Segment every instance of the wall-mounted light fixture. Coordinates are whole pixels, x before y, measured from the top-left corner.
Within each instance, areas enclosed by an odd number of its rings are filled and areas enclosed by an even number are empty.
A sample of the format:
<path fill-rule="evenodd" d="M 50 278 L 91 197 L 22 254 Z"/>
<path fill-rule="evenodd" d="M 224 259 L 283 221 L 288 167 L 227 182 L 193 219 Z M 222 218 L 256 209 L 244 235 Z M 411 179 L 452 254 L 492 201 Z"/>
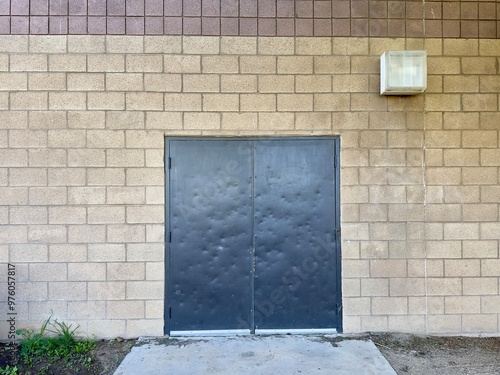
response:
<path fill-rule="evenodd" d="M 380 60 L 381 71 L 380 80 L 380 95 L 416 95 L 425 91 L 427 84 L 427 74 L 426 51 L 419 50 L 417 51 L 387 51 L 382 54 Z"/>

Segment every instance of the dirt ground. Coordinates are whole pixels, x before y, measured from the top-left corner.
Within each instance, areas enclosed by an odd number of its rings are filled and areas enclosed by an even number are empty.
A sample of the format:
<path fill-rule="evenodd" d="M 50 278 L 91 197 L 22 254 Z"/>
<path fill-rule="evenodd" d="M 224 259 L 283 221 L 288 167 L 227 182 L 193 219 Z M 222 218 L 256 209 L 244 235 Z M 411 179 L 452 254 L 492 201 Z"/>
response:
<path fill-rule="evenodd" d="M 403 334 L 372 334 L 369 338 L 373 341 L 391 365 L 399 375 L 460 375 L 464 374 L 473 375 L 491 375 L 500 374 L 500 337 L 444 337 Z"/>
<path fill-rule="evenodd" d="M 500 374 L 500 337 L 481 338 L 463 337 L 443 337 L 388 333 L 381 333 L 351 338 L 363 338 L 372 340 L 399 375 L 496 375 Z M 27 368 L 19 364 L 19 352 L 5 344 L 0 344 L 0 369 L 4 368 L 7 364 L 18 365 L 19 375 L 36 374 L 51 374 L 112 375 L 115 370 L 137 340 L 114 339 L 116 340 L 99 340 L 93 353 L 93 366 L 81 367 L 74 363 L 70 364 L 58 363 L 40 363 L 34 368 Z M 339 341 L 347 338 L 339 337 L 333 341 Z"/>

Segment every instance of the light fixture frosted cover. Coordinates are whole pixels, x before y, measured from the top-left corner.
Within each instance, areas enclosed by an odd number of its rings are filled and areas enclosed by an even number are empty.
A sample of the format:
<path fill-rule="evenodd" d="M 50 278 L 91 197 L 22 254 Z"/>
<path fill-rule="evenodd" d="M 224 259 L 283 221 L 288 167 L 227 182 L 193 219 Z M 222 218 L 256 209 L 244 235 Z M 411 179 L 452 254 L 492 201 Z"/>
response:
<path fill-rule="evenodd" d="M 381 72 L 380 79 L 380 91 L 381 95 L 414 95 L 422 92 L 426 89 L 427 83 L 426 51 L 387 51 L 383 53 L 380 59 Z"/>

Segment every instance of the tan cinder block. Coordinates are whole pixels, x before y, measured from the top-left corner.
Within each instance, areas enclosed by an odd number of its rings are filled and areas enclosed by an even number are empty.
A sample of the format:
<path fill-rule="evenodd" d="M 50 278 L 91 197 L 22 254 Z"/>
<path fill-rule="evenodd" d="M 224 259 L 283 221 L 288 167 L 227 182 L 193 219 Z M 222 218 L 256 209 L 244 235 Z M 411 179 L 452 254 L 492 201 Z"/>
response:
<path fill-rule="evenodd" d="M 295 39 L 295 53 L 298 55 L 328 55 L 332 53 L 332 39 L 324 37 L 325 38 L 313 37 L 299 37 Z"/>
<path fill-rule="evenodd" d="M 450 297 L 445 297 L 445 313 L 450 314 L 466 314 L 477 313 L 481 312 L 480 309 L 480 297 L 472 296 L 454 296 Z"/>
<path fill-rule="evenodd" d="M 174 92 L 180 92 L 182 87 L 182 76 L 179 74 L 144 74 L 144 87 L 146 91 Z"/>
<path fill-rule="evenodd" d="M 125 261 L 126 255 L 126 250 L 124 244 L 88 244 L 88 260 L 91 262 L 121 262 Z"/>
<path fill-rule="evenodd" d="M 384 332 L 388 330 L 388 317 L 386 316 L 375 316 L 371 315 L 373 316 L 361 316 L 361 326 L 360 331 L 364 332 L 369 331 L 373 329 L 374 332 Z"/>
<path fill-rule="evenodd" d="M 448 314 L 444 315 L 429 315 L 428 320 L 428 329 L 429 333 L 438 333 L 442 334 L 446 333 L 459 332 L 461 329 L 461 315 L 455 315 Z"/>
<path fill-rule="evenodd" d="M 219 92 L 220 90 L 219 75 L 205 75 L 191 74 L 183 75 L 183 92 Z"/>
<path fill-rule="evenodd" d="M 40 263 L 48 261 L 48 252 L 47 245 L 31 244 L 29 245 L 24 244 L 20 245 L 10 245 L 10 252 L 6 249 L 8 257 L 10 262 L 17 263 L 39 262 Z"/>
<path fill-rule="evenodd" d="M 331 129 L 332 125 L 331 114 L 327 112 L 321 113 L 297 113 L 295 121 L 295 128 L 299 130 L 308 130 Z"/>
<path fill-rule="evenodd" d="M 163 245 L 165 241 L 165 225 L 163 224 L 146 224 L 146 241 L 150 244 L 159 244 Z M 154 261 L 162 261 L 163 259 L 163 255 L 164 251 L 163 251 L 158 255 L 160 255 L 160 259 L 154 259 Z"/>
<path fill-rule="evenodd" d="M 500 313 L 500 296 L 483 296 L 481 299 L 481 312 L 486 313 L 496 313 L 496 314 Z"/>
<path fill-rule="evenodd" d="M 232 73 L 234 74 L 239 72 L 239 61 L 237 56 L 202 56 L 202 73 Z"/>
<path fill-rule="evenodd" d="M 15 53 L 16 52 L 22 53 L 23 52 L 28 52 L 29 38 L 27 35 L 6 35 L 0 39 L 0 51 L 3 52 Z"/>
<path fill-rule="evenodd" d="M 70 225 L 68 228 L 68 243 L 101 243 L 105 242 L 106 236 L 106 227 L 103 225 L 90 225 Z"/>
<path fill-rule="evenodd" d="M 87 300 L 87 282 L 72 282 L 50 282 L 48 290 L 48 296 L 50 300 L 61 301 L 72 301 Z"/>
<path fill-rule="evenodd" d="M 364 56 L 354 56 L 350 58 L 351 64 L 351 73 L 360 74 L 375 74 L 379 73 L 380 67 L 379 57 L 371 56 L 372 57 Z"/>
<path fill-rule="evenodd" d="M 73 302 L 69 301 L 68 304 L 68 319 L 76 319 L 89 320 L 102 319 L 106 318 L 106 302 L 102 301 L 83 301 Z"/>
<path fill-rule="evenodd" d="M 183 53 L 188 54 L 218 54 L 220 49 L 218 37 L 198 36 L 183 36 L 182 41 Z"/>
<path fill-rule="evenodd" d="M 479 149 L 445 149 L 443 153 L 444 157 L 444 166 L 479 166 Z"/>
<path fill-rule="evenodd" d="M 68 149 L 68 166 L 77 167 L 101 167 L 105 165 L 106 159 L 105 150 L 97 149 Z"/>
<path fill-rule="evenodd" d="M 343 298 L 343 310 L 344 314 L 348 316 L 353 315 L 353 316 L 366 315 L 371 315 L 371 298 Z"/>
<path fill-rule="evenodd" d="M 86 222 L 87 214 L 85 207 L 63 206 L 58 206 L 54 207 L 49 207 L 49 224 L 83 224 Z"/>
<path fill-rule="evenodd" d="M 464 185 L 493 185 L 496 183 L 498 176 L 497 172 L 497 168 L 493 167 L 463 167 L 462 170 L 462 177 Z M 489 188 L 487 187 L 481 186 L 481 190 Z M 482 198 L 484 197 L 483 190 L 482 192 Z"/>
<path fill-rule="evenodd" d="M 332 75 L 332 90 L 335 92 L 366 92 L 370 89 L 368 88 L 369 82 L 368 75 L 356 75 L 356 79 L 351 75 L 346 74 L 344 75 Z"/>
<path fill-rule="evenodd" d="M 29 189 L 29 201 L 30 205 L 64 205 L 67 203 L 66 192 L 66 188 L 62 187 L 33 187 Z"/>
<path fill-rule="evenodd" d="M 464 221 L 488 221 L 493 222 L 498 221 L 498 217 L 499 213 L 498 206 L 495 204 L 476 204 L 472 205 L 464 205 L 463 210 L 463 215 Z"/>
<path fill-rule="evenodd" d="M 155 336 L 162 336 L 164 333 L 163 326 L 164 328 L 164 318 L 160 319 L 150 319 L 146 320 L 142 319 L 134 320 L 127 320 L 127 326 L 126 333 L 127 337 L 136 337 L 141 336 L 143 332 L 150 332 Z"/>
<path fill-rule="evenodd" d="M 106 282 L 88 282 L 88 300 L 125 300 L 125 282 L 108 281 Z"/>
<path fill-rule="evenodd" d="M 126 55 L 126 72 L 163 72 L 163 55 Z"/>
<path fill-rule="evenodd" d="M 458 241 L 427 241 L 426 244 L 427 254 L 429 258 L 461 258 L 461 243 Z"/>
<path fill-rule="evenodd" d="M 68 203 L 75 205 L 82 205 L 104 204 L 106 197 L 106 189 L 103 187 L 68 187 Z"/>
<path fill-rule="evenodd" d="M 444 92 L 462 93 L 465 92 L 479 92 L 479 76 L 444 76 Z"/>
<path fill-rule="evenodd" d="M 361 204 L 359 208 L 360 213 L 360 217 L 365 221 L 371 222 L 378 221 L 387 221 L 388 214 L 387 205 L 383 204 Z"/>
<path fill-rule="evenodd" d="M 361 296 L 360 285 L 360 280 L 358 279 L 344 279 L 342 285 L 343 289 L 342 289 L 344 298 L 345 297 L 357 297 Z"/>
<path fill-rule="evenodd" d="M 414 315 L 396 316 L 392 315 L 388 316 L 388 330 L 395 332 L 410 332 L 408 333 L 417 332 L 424 332 L 426 328 L 426 318 L 423 314 L 421 315 Z M 410 312 L 414 313 L 410 307 L 409 309 Z"/>
<path fill-rule="evenodd" d="M 235 94 L 203 94 L 203 111 L 210 111 L 223 112 L 238 111 L 239 109 L 239 96 Z"/>
<path fill-rule="evenodd" d="M 479 42 L 479 53 L 480 55 L 491 56 L 498 56 L 500 53 L 500 45 L 497 40 L 493 39 L 480 39 Z"/>
<path fill-rule="evenodd" d="M 150 299 L 163 299 L 164 287 L 163 282 L 159 281 L 131 281 L 126 283 L 127 287 L 126 299 L 135 299 L 139 300 Z"/>
<path fill-rule="evenodd" d="M 406 154 L 405 150 L 401 149 L 382 149 L 378 150 L 373 148 L 370 152 L 370 165 L 375 166 L 402 166 L 406 165 Z"/>
<path fill-rule="evenodd" d="M 116 92 L 102 92 L 104 93 L 96 92 L 89 92 L 88 95 L 88 109 L 97 110 L 125 110 L 125 94 Z"/>
<path fill-rule="evenodd" d="M 125 204 L 145 204 L 145 192 L 143 187 L 109 187 L 105 190 L 107 190 L 108 195 L 106 204 L 116 204 L 120 205 Z"/>
<path fill-rule="evenodd" d="M 145 53 L 162 53 L 166 54 L 171 53 L 181 53 L 182 49 L 182 36 L 156 36 L 144 36 L 144 43 Z"/>
<path fill-rule="evenodd" d="M 213 130 L 220 129 L 221 125 L 221 115 L 218 113 L 184 113 L 184 129 L 190 129 L 188 130 L 199 129 L 207 130 L 211 129 Z"/>
<path fill-rule="evenodd" d="M 350 73 L 350 64 L 351 62 L 349 58 L 344 56 L 314 56 L 314 72 L 317 74 L 346 74 Z"/>
<path fill-rule="evenodd" d="M 372 297 L 372 314 L 377 315 L 403 315 L 407 314 L 408 310 L 408 302 L 406 297 Z"/>
<path fill-rule="evenodd" d="M 48 92 L 11 92 L 10 95 L 10 110 L 48 110 Z"/>
<path fill-rule="evenodd" d="M 497 239 L 498 241 L 498 233 L 500 233 L 500 223 L 496 222 L 492 222 L 490 223 L 481 223 L 480 228 L 480 238 L 483 239 Z"/>
<path fill-rule="evenodd" d="M 461 140 L 461 131 L 439 131 L 427 131 L 425 139 L 426 147 L 431 148 L 460 148 Z"/>
<path fill-rule="evenodd" d="M 290 93 L 295 91 L 295 77 L 292 75 L 263 75 L 258 77 L 259 81 L 259 92 L 263 93 L 284 92 L 288 92 Z"/>
<path fill-rule="evenodd" d="M 100 91 L 104 90 L 105 84 L 105 73 L 69 73 L 67 77 L 68 87 L 68 91 Z"/>
<path fill-rule="evenodd" d="M 462 131 L 462 143 L 463 147 L 482 148 L 498 148 L 497 132 L 493 130 L 483 130 L 479 131 Z"/>
<path fill-rule="evenodd" d="M 492 332 L 498 332 L 497 314 L 470 314 L 462 316 L 462 332 L 477 333 Z"/>
<path fill-rule="evenodd" d="M 479 87 L 479 91 L 483 93 L 488 92 L 494 93 L 498 92 L 498 88 L 500 84 L 500 80 L 498 76 L 486 75 L 488 76 L 479 76 L 479 83 L 480 81 Z"/>
<path fill-rule="evenodd" d="M 61 54 L 52 54 L 48 56 L 48 67 L 49 71 L 72 72 L 82 72 L 86 71 L 86 67 L 87 59 L 85 55 Z"/>
<path fill-rule="evenodd" d="M 480 241 L 475 240 L 471 241 L 463 241 L 463 258 L 496 258 L 498 255 L 497 244 L 495 240 L 487 241 Z"/>
<path fill-rule="evenodd" d="M 369 52 L 369 44 L 367 38 L 341 38 L 333 38 L 333 54 L 338 55 L 367 55 Z"/>
<path fill-rule="evenodd" d="M 50 167 L 48 166 L 56 167 L 67 166 L 67 160 L 66 153 L 64 150 L 46 149 L 35 149 L 31 150 L 28 150 L 29 164 L 30 167 Z M 0 150 L 0 155 L 2 154 Z"/>
<path fill-rule="evenodd" d="M 122 337 L 126 337 L 126 320 L 113 320 L 107 319 L 105 320 L 88 320 L 88 330 L 89 334 L 95 335 L 97 337 L 110 338 Z"/>
<path fill-rule="evenodd" d="M 366 203 L 369 201 L 368 192 L 368 187 L 364 186 L 342 186 L 341 189 L 342 189 L 343 203 Z"/>
<path fill-rule="evenodd" d="M 164 302 L 162 301 L 145 301 L 146 310 L 145 315 L 146 319 L 162 319 L 164 316 Z"/>
<path fill-rule="evenodd" d="M 17 150 L 12 150 L 16 148 L 47 148 L 47 131 L 31 130 L 10 130 L 8 139 L 9 143 L 10 151 L 8 155 L 5 155 L 5 159 L 0 164 L 0 165 L 11 166 L 21 166 L 26 164 L 24 163 L 26 155 L 25 151 Z M 0 154 L 3 154 L 3 150 L 1 150 Z"/>
<path fill-rule="evenodd" d="M 370 275 L 372 278 L 376 278 L 383 277 L 381 278 L 390 277 L 407 277 L 407 264 L 406 260 L 402 259 L 386 259 L 382 260 L 370 260 Z"/>
<path fill-rule="evenodd" d="M 264 111 L 276 111 L 276 95 L 268 94 L 241 94 L 240 97 L 240 110 L 243 111 L 259 112 Z"/>
<path fill-rule="evenodd" d="M 201 56 L 171 55 L 165 55 L 164 58 L 164 73 L 201 73 Z"/>
<path fill-rule="evenodd" d="M 464 111 L 497 111 L 498 107 L 498 102 L 496 94 L 462 94 L 462 106 Z"/>
<path fill-rule="evenodd" d="M 90 129 L 95 128 L 97 129 L 105 127 L 105 112 L 97 111 L 69 111 L 68 114 L 68 128 L 75 129 Z"/>
<path fill-rule="evenodd" d="M 390 148 L 421 148 L 423 143 L 423 132 L 419 131 L 392 131 L 388 133 L 388 144 Z"/>
<path fill-rule="evenodd" d="M 163 110 L 164 99 L 163 98 L 163 94 L 158 93 L 134 92 L 126 93 L 126 106 L 127 110 Z"/>
<path fill-rule="evenodd" d="M 258 123 L 258 115 L 255 113 L 222 113 L 222 121 L 221 128 L 224 130 L 252 130 L 257 129 Z"/>
<path fill-rule="evenodd" d="M 462 278 L 428 278 L 427 283 L 427 287 L 428 295 L 432 296 L 461 295 L 462 293 Z"/>
<path fill-rule="evenodd" d="M 49 92 L 49 108 L 52 110 L 85 110 L 87 106 L 87 98 L 85 93 L 81 92 Z"/>
<path fill-rule="evenodd" d="M 29 90 L 42 90 L 46 91 L 53 90 L 66 90 L 66 74 L 62 73 L 29 73 L 28 78 L 28 86 Z"/>
<path fill-rule="evenodd" d="M 314 61 L 312 56 L 278 56 L 277 65 L 277 70 L 278 74 L 313 74 L 313 61 Z"/>
<path fill-rule="evenodd" d="M 149 148 L 162 148 L 164 144 L 163 132 L 150 130 L 151 131 L 135 130 L 128 130 L 125 132 L 126 144 L 127 148 L 140 148 L 144 149 Z"/>
<path fill-rule="evenodd" d="M 314 94 L 314 111 L 348 111 L 350 107 L 350 98 L 349 94 Z"/>
<path fill-rule="evenodd" d="M 286 111 L 290 112 L 295 111 L 304 111 L 313 112 L 313 99 L 314 99 L 312 94 L 277 94 L 277 111 Z"/>
<path fill-rule="evenodd" d="M 9 168 L 9 186 L 47 186 L 47 170 L 44 168 Z"/>
<path fill-rule="evenodd" d="M 87 68 L 88 72 L 125 72 L 125 55 L 101 54 L 96 55 L 88 55 L 87 60 Z"/>
<path fill-rule="evenodd" d="M 276 61 L 276 57 L 272 56 L 241 56 L 239 64 L 240 68 L 240 72 L 245 74 L 249 73 L 258 74 L 272 74 L 276 73 L 277 65 Z"/>
<path fill-rule="evenodd" d="M 146 112 L 146 128 L 151 129 L 172 129 L 170 130 L 178 129 L 182 129 L 182 113 L 178 112 L 174 113 L 170 112 Z M 165 103 L 166 108 L 168 111 L 169 104 Z"/>
<path fill-rule="evenodd" d="M 475 239 L 479 239 L 480 235 L 479 234 L 479 223 L 444 223 L 444 240 L 450 240 Z"/>
<path fill-rule="evenodd" d="M 0 111 L 0 125 L 2 129 L 24 129 L 28 127 L 28 112 L 22 111 Z"/>
<path fill-rule="evenodd" d="M 255 55 L 257 52 L 257 38 L 253 37 L 238 37 L 240 36 L 232 37 L 226 36 L 221 38 L 220 43 L 220 53 L 224 55 L 246 55 L 250 54 Z"/>
<path fill-rule="evenodd" d="M 89 224 L 125 224 L 125 208 L 120 206 L 107 206 L 103 207 L 88 207 L 88 217 L 87 219 Z"/>
<path fill-rule="evenodd" d="M 479 193 L 480 195 L 479 187 L 475 186 L 445 186 L 444 188 L 445 198 L 445 202 L 450 203 L 479 203 L 480 199 Z"/>
<path fill-rule="evenodd" d="M 444 120 L 443 124 L 445 129 L 479 129 L 479 113 L 471 112 L 473 113 L 466 113 L 462 112 L 458 113 L 452 112 L 445 112 L 444 115 Z"/>
<path fill-rule="evenodd" d="M 127 215 L 127 223 L 134 223 L 132 224 L 141 223 L 164 223 L 164 210 L 163 206 L 155 206 L 149 205 L 147 206 L 131 206 L 127 207 L 126 211 Z"/>
<path fill-rule="evenodd" d="M 461 111 L 461 96 L 458 94 L 426 94 L 425 111 Z"/>
<path fill-rule="evenodd" d="M 377 94 L 362 94 L 354 93 L 351 97 L 351 110 L 358 111 L 387 111 L 387 99 Z"/>
<path fill-rule="evenodd" d="M 121 280 L 125 281 L 136 280 L 145 280 L 145 267 L 144 263 L 140 262 L 129 262 L 125 263 L 107 263 L 107 280 Z"/>
<path fill-rule="evenodd" d="M 83 244 L 50 244 L 49 247 L 49 258 L 50 262 L 87 262 L 87 246 Z"/>
<path fill-rule="evenodd" d="M 287 113 L 281 112 L 283 113 L 259 113 L 259 129 L 264 130 L 290 130 L 294 128 L 294 113 Z"/>
<path fill-rule="evenodd" d="M 393 203 L 391 204 L 400 203 L 406 203 L 406 190 L 404 186 L 385 186 L 369 186 L 369 199 L 370 203 Z"/>
<path fill-rule="evenodd" d="M 36 53 L 62 53 L 67 52 L 67 36 L 61 36 L 29 35 L 29 51 Z"/>
<path fill-rule="evenodd" d="M 458 276 L 463 277 L 480 276 L 480 264 L 479 260 L 445 260 L 445 277 L 456 277 Z"/>
<path fill-rule="evenodd" d="M 68 281 L 101 281 L 106 279 L 106 263 L 68 263 Z"/>
<path fill-rule="evenodd" d="M 135 112 L 133 111 L 128 111 L 124 112 L 107 112 L 105 119 L 105 126 L 96 126 L 96 128 L 119 129 L 141 129 L 145 127 L 145 116 L 144 112 L 140 111 Z"/>
<path fill-rule="evenodd" d="M 38 111 L 36 112 L 31 111 L 33 112 L 29 112 L 29 127 L 32 129 L 62 129 L 67 127 L 67 119 L 66 112 L 63 111 L 59 112 L 55 111 L 43 112 Z"/>
<path fill-rule="evenodd" d="M 8 222 L 11 224 L 48 224 L 47 207 L 32 207 L 18 206 L 16 207 L 11 207 L 8 211 L 10 215 L 10 219 Z"/>
<path fill-rule="evenodd" d="M 413 204 L 389 204 L 388 207 L 389 208 L 388 213 L 389 221 L 404 221 L 408 222 L 413 221 L 424 221 L 424 209 L 423 205 Z"/>
<path fill-rule="evenodd" d="M 466 56 L 477 56 L 479 52 L 479 41 L 476 39 L 445 39 L 443 45 L 443 51 L 445 55 Z"/>
<path fill-rule="evenodd" d="M 223 75 L 221 78 L 221 92 L 238 93 L 250 93 L 257 92 L 257 75 Z M 265 92 L 264 90 L 260 92 Z"/>
<path fill-rule="evenodd" d="M 27 280 L 20 282 L 18 281 L 16 284 L 16 294 L 23 297 L 24 300 L 32 302 L 41 301 L 47 301 L 48 291 L 47 282 L 25 282 Z M 25 272 L 28 272 L 28 269 L 26 268 Z M 16 269 L 18 266 L 16 264 Z"/>
<path fill-rule="evenodd" d="M 433 57 L 429 56 L 427 60 L 427 67 L 429 75 L 444 75 L 461 74 L 461 61 L 459 57 Z"/>
<path fill-rule="evenodd" d="M 27 90 L 28 86 L 28 78 L 27 80 L 28 75 L 25 73 L 0 73 L 0 90 L 5 91 L 14 91 Z"/>
<path fill-rule="evenodd" d="M 202 94 L 165 94 L 165 111 L 201 111 L 202 105 Z M 181 126 L 176 126 L 177 129 L 181 129 Z"/>
<path fill-rule="evenodd" d="M 147 186 L 146 189 L 146 204 L 165 204 L 164 187 L 162 186 Z"/>
<path fill-rule="evenodd" d="M 498 295 L 498 278 L 476 277 L 478 278 L 463 278 L 463 291 L 464 295 L 475 295 L 479 296 L 486 295 Z"/>
<path fill-rule="evenodd" d="M 13 53 L 10 57 L 10 71 L 20 71 L 24 72 L 37 71 L 47 71 L 48 65 L 47 59 L 47 55 L 43 54 L 21 54 L 17 55 Z"/>
<path fill-rule="evenodd" d="M 429 185 L 459 185 L 461 176 L 460 168 L 450 167 L 445 168 L 428 168 L 426 172 L 426 183 Z"/>
<path fill-rule="evenodd" d="M 125 146 L 124 131 L 102 130 L 90 130 L 86 132 L 87 140 L 87 147 L 92 148 L 122 148 Z"/>
<path fill-rule="evenodd" d="M 481 165 L 484 166 L 500 166 L 500 148 L 498 149 L 485 149 L 481 150 Z"/>
<path fill-rule="evenodd" d="M 462 73 L 465 74 L 496 74 L 497 69 L 496 68 L 496 58 L 492 57 L 478 57 L 474 58 L 466 57 L 461 57 Z"/>
<path fill-rule="evenodd" d="M 258 54 L 264 55 L 268 54 L 273 55 L 293 55 L 295 50 L 295 38 L 291 37 L 283 37 L 279 38 L 271 37 L 258 37 Z"/>
<path fill-rule="evenodd" d="M 107 236 L 108 242 L 113 243 L 125 243 L 129 242 L 136 243 L 140 243 L 145 242 L 145 225 L 124 225 L 114 224 L 107 226 Z"/>
<path fill-rule="evenodd" d="M 146 279 L 151 281 L 156 280 L 160 280 L 160 281 L 165 279 L 165 268 L 163 262 L 150 262 L 146 263 Z"/>
<path fill-rule="evenodd" d="M 143 53 L 144 47 L 143 36 L 129 36 L 131 35 L 124 36 L 106 35 L 106 53 Z"/>
<path fill-rule="evenodd" d="M 0 71 L 8 71 L 9 69 L 9 56 L 6 54 L 0 54 Z"/>
<path fill-rule="evenodd" d="M 308 92 L 312 93 L 323 92 L 332 92 L 332 82 L 330 76 L 312 75 L 298 75 L 295 80 L 295 84 L 296 92 Z"/>
<path fill-rule="evenodd" d="M 83 130 L 71 130 L 60 129 L 56 130 L 48 130 L 48 147 L 55 148 L 84 148 L 86 144 L 86 132 Z"/>
<path fill-rule="evenodd" d="M 70 35 L 67 40 L 68 46 L 68 53 L 105 53 L 105 35 Z"/>
<path fill-rule="evenodd" d="M 361 279 L 361 296 L 370 296 L 368 297 L 377 296 L 389 296 L 389 279 Z"/>
<path fill-rule="evenodd" d="M 87 174 L 87 185 L 102 185 L 104 186 L 115 185 L 121 186 L 125 184 L 125 170 L 122 168 L 89 168 L 86 170 Z"/>
<path fill-rule="evenodd" d="M 144 318 L 145 314 L 145 305 L 144 301 L 109 301 L 106 303 L 107 307 L 107 315 L 106 313 L 108 319 L 133 319 Z"/>
<path fill-rule="evenodd" d="M 127 261 L 141 262 L 152 262 L 163 261 L 163 256 L 165 248 L 163 243 L 154 243 L 144 244 L 127 244 Z"/>
<path fill-rule="evenodd" d="M 461 206 L 457 204 L 427 204 L 425 208 L 425 213 L 426 221 L 431 222 L 443 222 L 458 221 L 462 220 Z"/>

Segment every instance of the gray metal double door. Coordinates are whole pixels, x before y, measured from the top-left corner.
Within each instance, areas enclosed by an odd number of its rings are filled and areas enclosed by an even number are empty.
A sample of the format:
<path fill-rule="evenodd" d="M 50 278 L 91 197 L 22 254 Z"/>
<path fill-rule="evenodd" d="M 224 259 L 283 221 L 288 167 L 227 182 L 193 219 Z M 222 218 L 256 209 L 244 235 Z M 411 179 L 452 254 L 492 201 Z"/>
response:
<path fill-rule="evenodd" d="M 341 309 L 338 170 L 336 163 L 339 151 L 339 138 L 230 139 L 212 138 L 191 139 L 181 138 L 166 138 L 167 229 L 165 334 L 202 334 L 208 332 L 261 333 L 302 331 L 341 331 Z"/>

